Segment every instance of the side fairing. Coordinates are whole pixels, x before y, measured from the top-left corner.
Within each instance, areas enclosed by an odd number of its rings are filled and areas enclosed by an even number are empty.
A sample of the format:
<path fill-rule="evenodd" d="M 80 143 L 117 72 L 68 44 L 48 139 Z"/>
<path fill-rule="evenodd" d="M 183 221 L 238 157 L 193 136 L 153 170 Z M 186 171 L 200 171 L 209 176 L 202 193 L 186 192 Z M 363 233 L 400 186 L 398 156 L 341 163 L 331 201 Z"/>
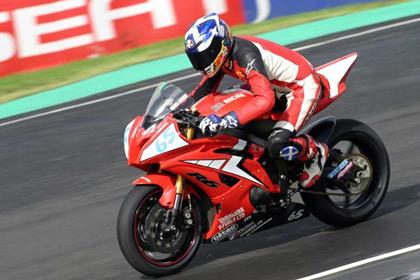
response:
<path fill-rule="evenodd" d="M 174 122 L 165 128 L 163 128 L 161 133 L 154 139 L 151 142 L 143 151 L 140 157 L 140 162 L 154 157 L 159 155 L 188 145 L 189 143 L 184 140 L 180 135 L 180 134 L 176 129 Z"/>
<path fill-rule="evenodd" d="M 203 138 L 195 139 L 190 142 L 190 148 L 181 154 L 177 154 L 170 158 L 165 158 L 160 161 L 161 170 L 174 174 L 180 174 L 186 181 L 191 182 L 194 187 L 201 189 L 201 193 L 205 193 L 215 207 L 214 217 L 211 220 L 211 224 L 205 238 L 208 239 L 218 232 L 224 230 L 229 227 L 251 215 L 255 209 L 250 200 L 250 189 L 254 187 L 261 188 L 268 192 L 280 192 L 279 187 L 273 184 L 265 170 L 258 161 L 263 152 L 263 148 L 261 146 L 262 151 L 255 151 L 255 145 L 233 137 L 225 135 L 220 135 L 210 138 Z M 224 151 L 235 151 L 233 154 Z"/>
<path fill-rule="evenodd" d="M 173 119 L 169 118 L 161 122 L 153 133 L 153 136 L 146 141 L 142 146 L 137 160 L 140 164 L 149 163 L 156 163 L 161 161 L 161 156 L 169 156 L 168 152 L 172 152 L 180 148 L 185 147 L 189 145 L 188 140 L 180 132 L 176 123 Z"/>

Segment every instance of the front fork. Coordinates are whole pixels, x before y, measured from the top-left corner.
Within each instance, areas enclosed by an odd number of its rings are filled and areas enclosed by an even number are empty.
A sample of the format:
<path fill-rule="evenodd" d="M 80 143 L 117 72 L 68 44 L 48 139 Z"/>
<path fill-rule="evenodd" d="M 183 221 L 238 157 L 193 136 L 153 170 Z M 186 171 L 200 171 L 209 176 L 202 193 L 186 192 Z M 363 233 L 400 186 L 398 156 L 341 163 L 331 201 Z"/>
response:
<path fill-rule="evenodd" d="M 168 210 L 165 217 L 164 226 L 164 234 L 170 234 L 175 228 L 175 222 L 178 215 L 181 211 L 183 198 L 184 188 L 184 180 L 181 175 L 177 175 L 175 184 L 176 188 L 176 192 L 174 204 L 173 208 Z M 186 133 L 186 137 L 188 140 L 192 140 L 194 136 L 195 129 L 192 127 L 188 127 Z M 185 214 L 188 223 L 192 222 L 191 215 Z M 190 198 L 189 194 L 188 196 L 189 200 Z"/>

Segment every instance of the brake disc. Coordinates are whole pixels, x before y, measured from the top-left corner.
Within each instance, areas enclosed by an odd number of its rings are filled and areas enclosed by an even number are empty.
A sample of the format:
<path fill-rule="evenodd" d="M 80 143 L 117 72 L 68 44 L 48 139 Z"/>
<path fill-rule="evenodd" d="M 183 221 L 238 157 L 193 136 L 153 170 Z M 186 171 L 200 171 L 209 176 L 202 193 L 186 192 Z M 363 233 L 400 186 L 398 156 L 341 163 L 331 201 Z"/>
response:
<path fill-rule="evenodd" d="M 363 193 L 371 183 L 373 169 L 371 164 L 367 157 L 362 154 L 349 154 L 346 158 L 353 163 L 353 165 L 357 166 L 360 170 L 356 171 L 354 175 L 355 175 L 353 180 L 348 180 L 345 184 L 348 189 L 351 195 L 357 195 Z"/>

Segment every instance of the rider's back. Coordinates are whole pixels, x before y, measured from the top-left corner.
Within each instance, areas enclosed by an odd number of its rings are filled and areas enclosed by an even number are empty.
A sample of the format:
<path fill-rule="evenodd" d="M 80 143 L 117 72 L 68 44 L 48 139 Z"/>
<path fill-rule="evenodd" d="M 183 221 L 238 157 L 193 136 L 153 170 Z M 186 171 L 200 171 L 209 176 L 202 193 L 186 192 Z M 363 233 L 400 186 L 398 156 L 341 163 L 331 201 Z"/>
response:
<path fill-rule="evenodd" d="M 238 48 L 244 48 L 241 46 L 247 43 L 243 41 L 250 41 L 255 45 L 261 54 L 267 70 L 270 79 L 274 79 L 283 82 L 291 83 L 294 81 L 302 80 L 314 72 L 313 66 L 311 64 L 307 59 L 297 52 L 293 50 L 273 42 L 263 39 L 251 36 L 241 36 L 234 42 L 239 45 Z"/>

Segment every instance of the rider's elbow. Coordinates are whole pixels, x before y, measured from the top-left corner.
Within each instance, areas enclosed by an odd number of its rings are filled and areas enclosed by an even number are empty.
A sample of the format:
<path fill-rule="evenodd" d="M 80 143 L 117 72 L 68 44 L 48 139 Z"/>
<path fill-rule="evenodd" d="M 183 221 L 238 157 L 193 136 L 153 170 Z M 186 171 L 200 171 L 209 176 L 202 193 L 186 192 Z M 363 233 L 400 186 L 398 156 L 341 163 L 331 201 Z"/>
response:
<path fill-rule="evenodd" d="M 273 96 L 257 96 L 254 103 L 252 105 L 254 109 L 254 110 L 258 112 L 258 115 L 262 115 L 271 111 L 275 104 L 275 97 Z"/>
<path fill-rule="evenodd" d="M 275 104 L 275 96 L 274 94 L 270 94 L 266 96 L 265 97 L 265 105 L 264 107 L 266 108 L 266 112 L 270 111 L 274 108 Z"/>

